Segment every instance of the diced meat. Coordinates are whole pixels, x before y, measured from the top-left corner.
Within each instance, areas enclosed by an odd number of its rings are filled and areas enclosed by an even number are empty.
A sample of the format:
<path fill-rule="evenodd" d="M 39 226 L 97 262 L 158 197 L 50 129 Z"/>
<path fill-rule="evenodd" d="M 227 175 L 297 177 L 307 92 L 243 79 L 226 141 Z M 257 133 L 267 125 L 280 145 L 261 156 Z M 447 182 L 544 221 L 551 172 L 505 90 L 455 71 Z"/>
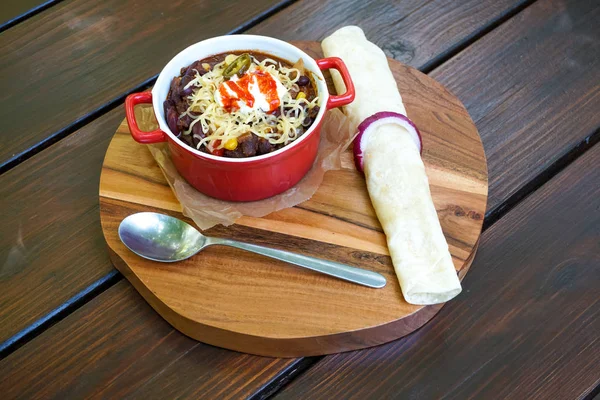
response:
<path fill-rule="evenodd" d="M 192 135 L 188 135 L 182 134 L 179 137 L 179 139 L 183 141 L 186 144 L 191 147 L 194 147 L 195 149 L 195 144 L 194 146 Z"/>
<path fill-rule="evenodd" d="M 238 148 L 241 148 L 243 154 L 247 157 L 255 156 L 257 152 L 258 148 L 258 137 L 253 134 L 246 134 L 239 137 L 238 140 Z"/>
<path fill-rule="evenodd" d="M 297 96 L 300 91 L 300 89 L 296 86 L 292 86 L 289 91 L 290 96 L 292 99 L 296 99 Z"/>
<path fill-rule="evenodd" d="M 274 150 L 274 145 L 271 144 L 267 139 L 263 138 L 259 138 L 258 141 L 258 154 L 260 154 L 260 155 L 269 153 Z"/>
<path fill-rule="evenodd" d="M 196 76 L 196 72 L 197 70 L 200 75 L 202 75 L 206 72 L 204 68 L 201 66 L 202 62 L 200 61 L 196 61 L 187 68 L 184 75 L 193 78 Z"/>
<path fill-rule="evenodd" d="M 234 150 L 225 150 L 223 155 L 226 157 L 233 158 L 244 158 L 246 157 L 243 153 L 240 147 L 239 147 Z"/>

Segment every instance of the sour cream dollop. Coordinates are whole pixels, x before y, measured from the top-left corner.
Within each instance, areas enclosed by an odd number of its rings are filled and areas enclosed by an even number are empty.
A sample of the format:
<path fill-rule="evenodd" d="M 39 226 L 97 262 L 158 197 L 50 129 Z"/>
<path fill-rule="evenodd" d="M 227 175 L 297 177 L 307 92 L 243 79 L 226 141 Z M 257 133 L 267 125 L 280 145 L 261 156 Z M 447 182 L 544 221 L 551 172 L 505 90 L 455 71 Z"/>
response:
<path fill-rule="evenodd" d="M 235 75 L 228 81 L 221 83 L 218 89 L 215 93 L 215 99 L 219 105 L 229 112 L 238 110 L 245 113 L 249 113 L 254 111 L 259 110 L 269 113 L 277 109 L 280 105 L 283 97 L 288 91 L 276 77 L 265 71 L 257 69 L 244 74 L 240 79 Z"/>

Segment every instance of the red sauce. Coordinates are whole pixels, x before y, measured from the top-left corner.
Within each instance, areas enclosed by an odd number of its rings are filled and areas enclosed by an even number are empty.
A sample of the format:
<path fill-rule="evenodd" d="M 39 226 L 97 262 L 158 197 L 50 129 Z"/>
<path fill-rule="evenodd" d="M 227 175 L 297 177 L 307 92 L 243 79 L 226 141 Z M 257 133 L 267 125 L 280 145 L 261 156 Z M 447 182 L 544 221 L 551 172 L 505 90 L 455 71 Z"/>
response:
<path fill-rule="evenodd" d="M 253 84 L 255 79 L 258 86 L 259 91 L 265 96 L 266 100 L 270 107 L 266 112 L 271 112 L 278 108 L 280 104 L 280 100 L 277 91 L 277 86 L 276 82 L 270 74 L 257 70 L 250 73 L 244 74 L 238 81 L 229 81 L 225 82 L 220 86 L 219 91 L 224 108 L 229 112 L 237 110 L 239 100 L 243 101 L 248 107 L 253 107 L 255 99 L 249 89 L 250 84 Z M 230 91 L 236 94 L 236 96 L 231 96 Z"/>

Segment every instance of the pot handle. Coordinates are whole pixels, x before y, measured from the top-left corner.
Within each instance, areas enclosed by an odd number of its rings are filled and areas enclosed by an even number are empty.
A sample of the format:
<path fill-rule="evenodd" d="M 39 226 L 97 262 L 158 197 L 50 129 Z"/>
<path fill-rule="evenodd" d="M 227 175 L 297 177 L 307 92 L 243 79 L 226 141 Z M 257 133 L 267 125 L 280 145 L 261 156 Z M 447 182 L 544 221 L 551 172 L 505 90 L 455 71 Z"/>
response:
<path fill-rule="evenodd" d="M 326 107 L 329 109 L 343 106 L 352 102 L 355 97 L 355 88 L 348 70 L 342 59 L 335 57 L 329 57 L 322 59 L 316 60 L 317 65 L 321 70 L 328 69 L 334 69 L 339 72 L 346 87 L 346 93 L 339 95 L 334 95 L 330 96 Z"/>
<path fill-rule="evenodd" d="M 166 135 L 162 130 L 158 129 L 147 132 L 140 130 L 136 120 L 134 110 L 136 105 L 141 104 L 152 104 L 152 92 L 142 92 L 131 94 L 126 98 L 125 103 L 126 117 L 130 132 L 135 141 L 144 144 L 148 144 L 162 142 L 166 141 Z"/>

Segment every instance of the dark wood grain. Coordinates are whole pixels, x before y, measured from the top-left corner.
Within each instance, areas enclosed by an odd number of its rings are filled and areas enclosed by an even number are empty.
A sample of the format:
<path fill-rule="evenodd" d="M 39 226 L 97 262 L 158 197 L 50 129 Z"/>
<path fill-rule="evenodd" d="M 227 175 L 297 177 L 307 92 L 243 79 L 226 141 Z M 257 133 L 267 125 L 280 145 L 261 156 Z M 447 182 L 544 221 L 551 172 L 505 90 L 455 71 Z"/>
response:
<path fill-rule="evenodd" d="M 0 206 L 3 216 L 3 222 L 0 226 L 0 249 L 2 267 L 0 273 L 0 342 L 4 341 L 60 305 L 97 280 L 114 270 L 109 260 L 99 221 L 98 200 L 97 196 L 101 167 L 105 152 L 114 130 L 124 117 L 124 111 L 120 108 L 111 112 L 16 168 L 0 176 Z"/>
<path fill-rule="evenodd" d="M 0 166 L 28 149 L 51 137 L 66 127 L 109 102 L 118 98 L 158 73 L 167 62 L 182 49 L 205 38 L 228 33 L 251 21 L 281 2 L 277 0 L 258 0 L 249 2 L 205 0 L 201 1 L 166 1 L 154 0 L 142 2 L 112 0 L 99 2 L 91 0 L 66 0 L 6 31 L 0 37 L 0 52 L 4 55 L 0 67 L 0 120 L 4 122 L 0 135 L 3 145 L 0 149 Z"/>
<path fill-rule="evenodd" d="M 500 205 L 571 149 L 592 135 L 600 126 L 600 24 L 600 2 L 581 0 L 553 0 L 536 3 L 431 73 L 433 77 L 445 85 L 463 101 L 481 133 L 488 160 L 490 191 L 488 210 L 492 210 Z"/>
<path fill-rule="evenodd" d="M 138 398 L 245 398 L 267 383 L 277 373 L 294 365 L 294 361 L 254 356 L 224 350 L 197 342 L 175 331 L 147 305 L 126 281 L 122 281 L 105 292 L 46 332 L 37 340 L 27 345 L 0 362 L 0 388 L 4 399 L 21 398 L 123 398 L 127 396 Z"/>
<path fill-rule="evenodd" d="M 0 9 L 0 29 L 2 29 L 5 25 L 30 13 L 34 10 L 44 5 L 53 3 L 56 0 L 3 0 Z"/>
<path fill-rule="evenodd" d="M 523 0 L 480 1 L 470 0 L 455 2 L 408 0 L 393 0 L 358 1 L 336 0 L 331 1 L 313 0 L 306 0 L 297 3 L 250 29 L 249 33 L 278 37 L 284 40 L 293 41 L 297 40 L 320 41 L 337 29 L 347 25 L 357 25 L 363 28 L 368 38 L 384 50 L 387 56 L 419 69 L 424 68 L 466 40 L 479 32 L 484 27 L 528 2 Z"/>
<path fill-rule="evenodd" d="M 600 169 L 600 145 L 596 145 L 568 168 L 528 198 L 483 234 L 479 252 L 470 273 L 464 280 L 464 293 L 444 307 L 437 317 L 419 331 L 401 340 L 369 350 L 326 357 L 284 390 L 277 398 L 346 398 L 466 398 L 565 399 L 582 398 L 593 390 L 600 380 L 600 298 L 597 293 L 600 282 Z"/>

